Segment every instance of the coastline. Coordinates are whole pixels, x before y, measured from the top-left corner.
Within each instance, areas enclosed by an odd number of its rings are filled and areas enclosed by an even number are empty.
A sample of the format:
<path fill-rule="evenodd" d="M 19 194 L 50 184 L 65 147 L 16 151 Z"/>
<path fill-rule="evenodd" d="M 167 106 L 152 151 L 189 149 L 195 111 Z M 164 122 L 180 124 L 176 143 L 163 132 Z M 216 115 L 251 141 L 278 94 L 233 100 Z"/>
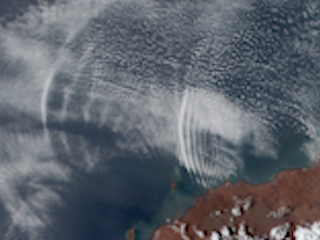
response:
<path fill-rule="evenodd" d="M 298 234 L 309 229 L 317 229 L 316 222 L 320 220 L 320 204 L 319 200 L 320 192 L 320 186 L 317 185 L 320 180 L 320 166 L 319 161 L 313 163 L 307 168 L 289 169 L 283 170 L 279 173 L 271 180 L 259 185 L 250 185 L 244 180 L 238 182 L 233 184 L 228 182 L 214 189 L 208 190 L 205 195 L 197 199 L 195 205 L 191 207 L 181 219 L 163 225 L 154 232 L 152 240 L 179 240 L 222 239 L 283 239 L 287 238 L 292 239 L 301 239 Z M 320 222 L 319 224 L 319 234 L 320 232 Z"/>

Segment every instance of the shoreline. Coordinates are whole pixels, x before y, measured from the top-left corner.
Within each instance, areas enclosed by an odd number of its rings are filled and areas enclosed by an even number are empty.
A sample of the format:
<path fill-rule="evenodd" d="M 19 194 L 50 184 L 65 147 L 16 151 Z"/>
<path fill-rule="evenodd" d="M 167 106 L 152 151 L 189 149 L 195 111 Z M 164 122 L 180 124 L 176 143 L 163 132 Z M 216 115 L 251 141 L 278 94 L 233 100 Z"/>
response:
<path fill-rule="evenodd" d="M 163 225 L 154 232 L 152 240 L 202 240 L 227 239 L 283 239 L 287 238 L 292 239 L 304 239 L 299 237 L 303 231 L 310 231 L 307 229 L 316 229 L 316 222 L 320 220 L 320 186 L 317 185 L 320 180 L 320 166 L 319 160 L 311 163 L 308 168 L 286 169 L 280 172 L 271 180 L 259 185 L 250 185 L 244 179 L 233 184 L 228 181 L 217 188 L 208 190 L 205 195 L 198 198 L 195 203 L 185 214 L 181 219 Z M 320 221 L 319 223 L 319 234 L 320 232 Z"/>

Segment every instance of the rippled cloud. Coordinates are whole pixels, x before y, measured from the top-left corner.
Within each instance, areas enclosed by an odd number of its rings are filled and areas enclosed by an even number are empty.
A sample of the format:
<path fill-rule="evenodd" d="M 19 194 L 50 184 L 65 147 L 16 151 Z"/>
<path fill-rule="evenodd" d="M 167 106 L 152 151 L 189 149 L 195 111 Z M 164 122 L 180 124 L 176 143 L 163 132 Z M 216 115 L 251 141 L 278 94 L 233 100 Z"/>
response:
<path fill-rule="evenodd" d="M 210 187 L 241 171 L 246 166 L 243 150 L 250 147 L 252 156 L 278 162 L 283 155 L 283 143 L 298 136 L 302 139 L 295 143 L 309 160 L 314 160 L 319 152 L 319 93 L 320 87 L 319 44 L 319 2 L 311 1 L 192 1 L 92 1 L 58 1 L 52 4 L 42 4 L 27 9 L 23 15 L 7 23 L 0 28 L 0 98 L 2 113 L 0 119 L 0 162 L 0 198 L 5 210 L 9 215 L 3 240 L 20 239 L 25 235 L 32 239 L 43 239 L 46 230 L 52 227 L 50 208 L 64 204 L 64 199 L 60 195 L 79 174 L 94 174 L 102 160 L 108 162 L 126 152 L 150 156 L 155 149 L 169 153 L 203 186 Z"/>

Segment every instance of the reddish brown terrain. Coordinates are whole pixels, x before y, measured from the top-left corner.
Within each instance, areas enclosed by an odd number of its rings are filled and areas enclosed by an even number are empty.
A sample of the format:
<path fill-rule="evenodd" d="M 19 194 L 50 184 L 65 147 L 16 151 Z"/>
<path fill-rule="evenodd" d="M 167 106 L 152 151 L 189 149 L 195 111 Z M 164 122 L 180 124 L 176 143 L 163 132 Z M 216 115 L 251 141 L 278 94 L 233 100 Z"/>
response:
<path fill-rule="evenodd" d="M 174 190 L 176 189 L 178 184 L 176 180 L 174 180 L 171 184 L 171 189 Z"/>
<path fill-rule="evenodd" d="M 203 196 L 198 198 L 194 206 L 190 208 L 182 219 L 173 221 L 161 227 L 155 231 L 152 240 L 175 240 L 226 239 L 252 239 L 255 237 L 261 239 L 294 239 L 297 234 L 294 234 L 295 230 L 304 227 L 310 227 L 310 224 L 320 220 L 320 164 L 317 162 L 308 168 L 304 169 L 285 170 L 279 173 L 273 181 L 259 185 L 250 185 L 244 181 L 233 184 L 227 183 L 215 189 L 210 190 Z"/>
<path fill-rule="evenodd" d="M 132 228 L 128 231 L 127 235 L 126 240 L 135 240 L 135 230 L 136 229 Z"/>

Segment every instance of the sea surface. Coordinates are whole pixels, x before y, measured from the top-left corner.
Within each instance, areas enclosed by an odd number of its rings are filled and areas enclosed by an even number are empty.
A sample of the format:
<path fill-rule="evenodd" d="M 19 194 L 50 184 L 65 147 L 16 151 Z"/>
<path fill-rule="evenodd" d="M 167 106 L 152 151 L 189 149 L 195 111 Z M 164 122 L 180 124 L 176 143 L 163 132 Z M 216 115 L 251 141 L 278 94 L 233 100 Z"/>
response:
<path fill-rule="evenodd" d="M 320 156 L 320 2 L 315 0 L 258 0 L 180 0 L 84 0 L 28 1 L 16 0 L 0 2 L 0 240 L 122 240 L 133 226 L 136 230 L 137 240 L 149 240 L 155 228 L 181 217 L 194 204 L 195 199 L 228 180 L 234 183 L 243 179 L 252 184 L 260 184 L 269 181 L 283 169 L 306 167 Z M 173 181 L 177 182 L 177 189 L 170 188 Z"/>

